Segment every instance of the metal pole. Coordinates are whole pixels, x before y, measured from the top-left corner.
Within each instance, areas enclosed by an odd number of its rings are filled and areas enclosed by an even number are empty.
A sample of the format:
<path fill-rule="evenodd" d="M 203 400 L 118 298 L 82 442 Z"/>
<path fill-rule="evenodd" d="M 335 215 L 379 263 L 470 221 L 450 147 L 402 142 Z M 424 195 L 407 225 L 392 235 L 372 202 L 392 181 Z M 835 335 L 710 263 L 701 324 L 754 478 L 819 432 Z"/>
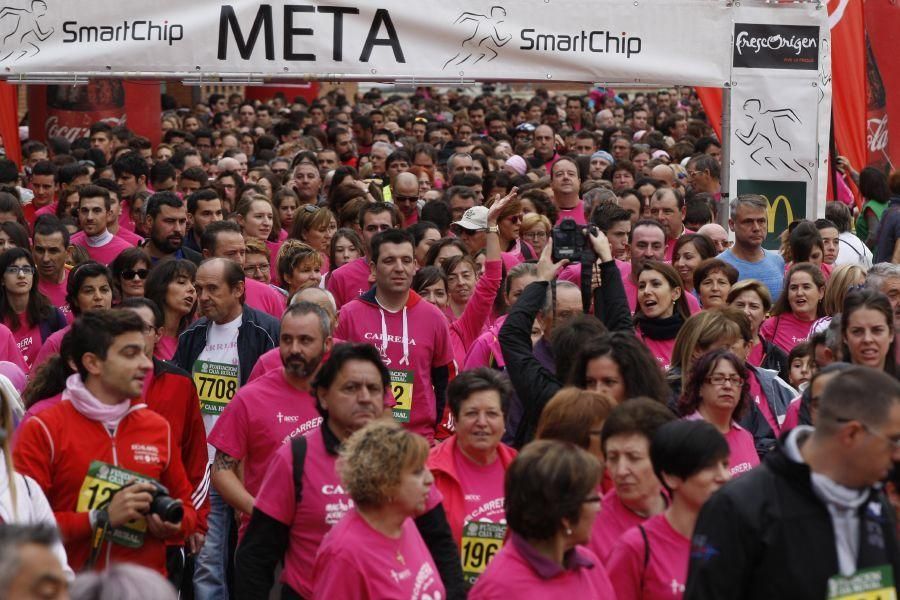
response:
<path fill-rule="evenodd" d="M 722 103 L 722 141 L 722 155 L 720 175 L 721 194 L 717 209 L 717 222 L 727 230 L 729 229 L 728 222 L 730 214 L 730 197 L 731 185 L 730 178 L 731 172 L 730 153 L 731 105 L 731 88 L 729 83 L 723 90 Z"/>

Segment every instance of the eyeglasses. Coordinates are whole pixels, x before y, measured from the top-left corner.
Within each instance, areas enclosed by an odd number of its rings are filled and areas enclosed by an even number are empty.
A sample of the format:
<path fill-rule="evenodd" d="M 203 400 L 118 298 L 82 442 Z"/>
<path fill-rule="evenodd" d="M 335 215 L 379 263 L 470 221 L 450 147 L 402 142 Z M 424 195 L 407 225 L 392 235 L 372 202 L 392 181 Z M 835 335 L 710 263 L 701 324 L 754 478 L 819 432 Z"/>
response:
<path fill-rule="evenodd" d="M 718 387 L 723 387 L 726 383 L 734 385 L 736 387 L 741 387 L 745 381 L 741 377 L 737 376 L 714 375 L 705 379 L 705 381 Z"/>
<path fill-rule="evenodd" d="M 887 442 L 895 450 L 900 450 L 900 437 L 889 437 L 865 423 L 856 419 L 844 418 L 838 417 L 836 420 L 841 423 L 858 422 L 867 433 L 882 440 Z"/>
<path fill-rule="evenodd" d="M 261 263 L 257 265 L 247 265 L 243 268 L 246 274 L 250 274 L 256 272 L 261 273 L 270 272 L 270 265 L 265 263 Z"/>
<path fill-rule="evenodd" d="M 22 275 L 26 276 L 33 275 L 36 269 L 28 265 L 24 265 L 22 266 L 10 266 L 5 269 L 6 274 L 15 276 Z"/>
<path fill-rule="evenodd" d="M 134 279 L 136 277 L 141 280 L 144 280 L 148 277 L 149 271 L 148 269 L 142 269 L 132 270 L 131 269 L 123 271 L 121 275 L 123 279 L 130 280 Z"/>
<path fill-rule="evenodd" d="M 521 235 L 525 239 L 534 241 L 546 239 L 548 238 L 548 233 L 542 230 L 532 231 Z"/>

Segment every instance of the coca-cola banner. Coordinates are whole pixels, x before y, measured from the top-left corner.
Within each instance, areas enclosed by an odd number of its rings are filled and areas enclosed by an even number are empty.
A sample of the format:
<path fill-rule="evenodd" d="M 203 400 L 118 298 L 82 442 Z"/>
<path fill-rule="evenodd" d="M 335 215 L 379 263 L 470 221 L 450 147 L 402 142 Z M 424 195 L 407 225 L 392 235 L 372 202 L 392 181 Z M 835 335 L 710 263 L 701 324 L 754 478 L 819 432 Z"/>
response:
<path fill-rule="evenodd" d="M 865 16 L 868 89 L 867 97 L 868 111 L 866 138 L 869 162 L 878 165 L 895 168 L 900 164 L 900 65 L 897 45 L 900 32 L 900 6 L 892 0 L 866 0 L 864 7 Z"/>
<path fill-rule="evenodd" d="M 114 126 L 127 124 L 130 130 L 151 140 L 156 145 L 160 140 L 160 84 L 154 81 L 124 81 L 120 79 L 91 79 L 87 85 L 31 85 L 28 90 L 29 126 L 29 138 L 42 140 L 55 135 L 73 141 L 78 138 L 89 137 L 89 129 L 93 123 L 101 121 Z"/>
<path fill-rule="evenodd" d="M 734 51 L 735 58 L 730 97 L 730 142 L 729 146 L 730 192 L 731 196 L 752 189 L 781 190 L 776 197 L 768 198 L 770 205 L 769 233 L 783 230 L 784 218 L 775 218 L 781 204 L 785 213 L 813 218 L 823 216 L 827 184 L 831 88 L 830 32 L 827 22 L 827 12 L 812 5 L 793 5 L 795 10 L 780 12 L 782 18 L 775 24 L 749 26 L 743 22 L 735 22 Z"/>

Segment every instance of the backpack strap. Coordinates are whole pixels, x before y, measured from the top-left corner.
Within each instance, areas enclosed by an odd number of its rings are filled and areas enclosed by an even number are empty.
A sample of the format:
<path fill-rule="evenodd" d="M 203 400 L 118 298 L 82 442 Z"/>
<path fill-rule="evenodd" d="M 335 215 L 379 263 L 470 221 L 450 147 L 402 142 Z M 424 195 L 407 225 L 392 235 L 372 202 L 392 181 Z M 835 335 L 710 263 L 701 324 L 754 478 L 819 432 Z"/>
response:
<path fill-rule="evenodd" d="M 639 523 L 638 527 L 644 543 L 644 550 L 643 569 L 641 577 L 641 589 L 643 592 L 645 578 L 650 559 L 650 543 L 645 529 L 643 525 Z"/>
<path fill-rule="evenodd" d="M 305 436 L 297 436 L 291 440 L 292 458 L 292 469 L 296 503 L 299 504 L 302 499 L 302 478 L 307 450 L 308 445 Z"/>

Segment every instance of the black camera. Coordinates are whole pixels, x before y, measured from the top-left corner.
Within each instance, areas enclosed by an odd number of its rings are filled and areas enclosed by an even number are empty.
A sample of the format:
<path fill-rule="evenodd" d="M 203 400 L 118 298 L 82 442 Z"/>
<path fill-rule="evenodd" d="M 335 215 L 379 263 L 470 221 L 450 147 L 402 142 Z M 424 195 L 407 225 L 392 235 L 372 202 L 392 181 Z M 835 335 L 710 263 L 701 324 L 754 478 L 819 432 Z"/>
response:
<path fill-rule="evenodd" d="M 567 258 L 571 262 L 581 262 L 586 250 L 592 251 L 589 239 L 584 231 L 588 226 L 578 224 L 572 219 L 567 218 L 561 221 L 552 231 L 553 252 L 552 259 L 555 263 Z M 594 230 L 593 225 L 589 229 Z"/>
<path fill-rule="evenodd" d="M 153 497 L 150 504 L 150 508 L 147 514 L 157 514 L 163 521 L 171 523 L 178 523 L 182 521 L 184 514 L 183 506 L 181 502 L 171 497 L 167 488 L 160 483 L 153 481 L 149 481 L 155 487 L 151 493 Z"/>

